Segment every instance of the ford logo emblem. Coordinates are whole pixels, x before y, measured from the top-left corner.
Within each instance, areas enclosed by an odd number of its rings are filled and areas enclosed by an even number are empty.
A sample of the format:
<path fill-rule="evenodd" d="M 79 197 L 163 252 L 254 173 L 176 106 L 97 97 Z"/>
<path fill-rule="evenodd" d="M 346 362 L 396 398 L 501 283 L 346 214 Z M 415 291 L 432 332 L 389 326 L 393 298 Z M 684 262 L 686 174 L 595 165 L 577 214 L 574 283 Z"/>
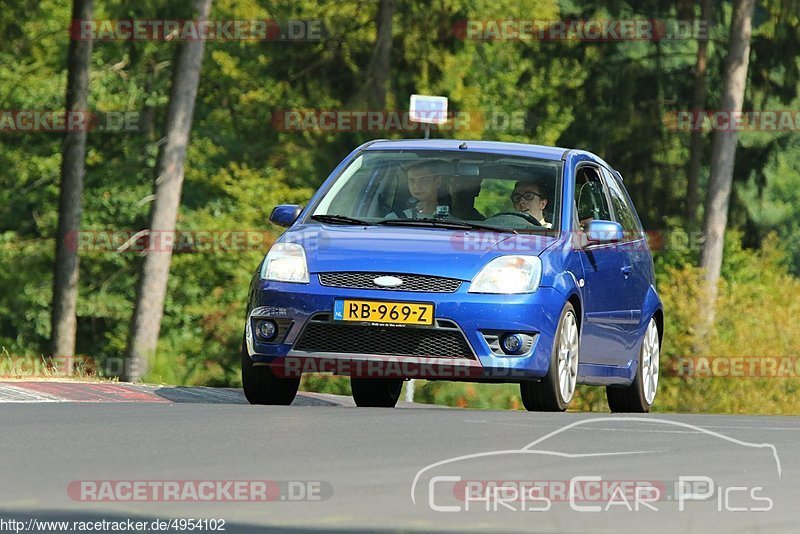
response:
<path fill-rule="evenodd" d="M 381 276 L 373 279 L 373 283 L 378 286 L 390 288 L 397 287 L 403 284 L 403 280 L 397 277 L 391 276 Z"/>

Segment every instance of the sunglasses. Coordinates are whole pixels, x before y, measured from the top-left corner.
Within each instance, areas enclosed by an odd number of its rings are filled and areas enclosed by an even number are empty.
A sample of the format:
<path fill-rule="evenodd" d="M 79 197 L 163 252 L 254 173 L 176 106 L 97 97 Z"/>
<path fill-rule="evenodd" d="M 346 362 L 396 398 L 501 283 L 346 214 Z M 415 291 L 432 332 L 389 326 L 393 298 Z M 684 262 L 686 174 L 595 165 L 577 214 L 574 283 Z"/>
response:
<path fill-rule="evenodd" d="M 538 193 L 528 191 L 524 193 L 516 193 L 511 196 L 512 202 L 516 203 L 520 202 L 523 198 L 527 201 L 531 201 L 537 196 L 544 200 L 544 197 Z"/>

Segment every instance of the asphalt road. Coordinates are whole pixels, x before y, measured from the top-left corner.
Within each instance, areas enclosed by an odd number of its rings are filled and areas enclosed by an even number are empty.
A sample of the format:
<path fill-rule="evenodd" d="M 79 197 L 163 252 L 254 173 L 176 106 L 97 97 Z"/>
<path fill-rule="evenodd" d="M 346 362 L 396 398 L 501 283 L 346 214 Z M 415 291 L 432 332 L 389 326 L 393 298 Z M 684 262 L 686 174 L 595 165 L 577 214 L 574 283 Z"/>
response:
<path fill-rule="evenodd" d="M 476 411 L 403 404 L 395 410 L 354 408 L 350 400 L 309 394 L 290 407 L 248 406 L 238 391 L 177 388 L 155 390 L 164 402 L 0 402 L 0 532 L 6 520 L 147 521 L 182 517 L 225 519 L 225 532 L 255 532 L 267 527 L 284 530 L 397 530 L 609 532 L 643 529 L 650 531 L 797 531 L 800 515 L 800 418 L 702 415 L 664 415 L 612 418 L 607 414 L 539 414 L 516 411 Z M 119 481 L 244 481 L 271 481 L 270 500 L 200 502 L 96 501 L 103 493 L 98 482 L 83 494 L 76 489 L 89 481 L 114 481 L 115 498 L 123 497 Z M 646 490 L 638 497 L 634 493 L 598 496 L 597 487 L 610 492 L 634 481 Z M 505 481 L 506 489 L 498 494 L 488 489 L 495 480 Z M 695 481 L 676 488 L 675 483 L 688 475 Z M 540 491 L 530 492 L 529 481 L 538 481 Z M 580 480 L 587 476 L 601 477 L 600 482 Z M 469 499 L 461 490 L 472 487 Z"/>

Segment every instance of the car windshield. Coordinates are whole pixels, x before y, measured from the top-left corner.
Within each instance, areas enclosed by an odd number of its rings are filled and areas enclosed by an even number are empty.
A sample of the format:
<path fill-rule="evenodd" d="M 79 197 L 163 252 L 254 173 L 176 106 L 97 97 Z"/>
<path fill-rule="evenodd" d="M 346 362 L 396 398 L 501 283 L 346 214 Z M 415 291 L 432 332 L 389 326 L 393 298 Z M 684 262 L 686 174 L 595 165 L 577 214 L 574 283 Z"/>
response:
<path fill-rule="evenodd" d="M 562 171 L 562 162 L 534 158 L 484 153 L 444 151 L 366 151 L 353 160 L 328 189 L 312 211 L 311 219 L 328 224 L 351 224 L 429 226 L 517 232 L 541 232 L 558 227 Z"/>

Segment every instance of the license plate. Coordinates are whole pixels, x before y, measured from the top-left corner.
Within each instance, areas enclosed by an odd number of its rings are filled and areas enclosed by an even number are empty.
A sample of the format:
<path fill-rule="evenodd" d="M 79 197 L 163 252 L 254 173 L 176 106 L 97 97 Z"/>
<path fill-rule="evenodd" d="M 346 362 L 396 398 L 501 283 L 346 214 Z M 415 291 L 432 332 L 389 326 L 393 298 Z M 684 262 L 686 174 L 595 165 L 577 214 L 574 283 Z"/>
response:
<path fill-rule="evenodd" d="M 336 300 L 334 307 L 334 320 L 372 322 L 395 324 L 431 325 L 433 321 L 434 304 L 425 303 L 391 302 L 354 300 Z"/>

